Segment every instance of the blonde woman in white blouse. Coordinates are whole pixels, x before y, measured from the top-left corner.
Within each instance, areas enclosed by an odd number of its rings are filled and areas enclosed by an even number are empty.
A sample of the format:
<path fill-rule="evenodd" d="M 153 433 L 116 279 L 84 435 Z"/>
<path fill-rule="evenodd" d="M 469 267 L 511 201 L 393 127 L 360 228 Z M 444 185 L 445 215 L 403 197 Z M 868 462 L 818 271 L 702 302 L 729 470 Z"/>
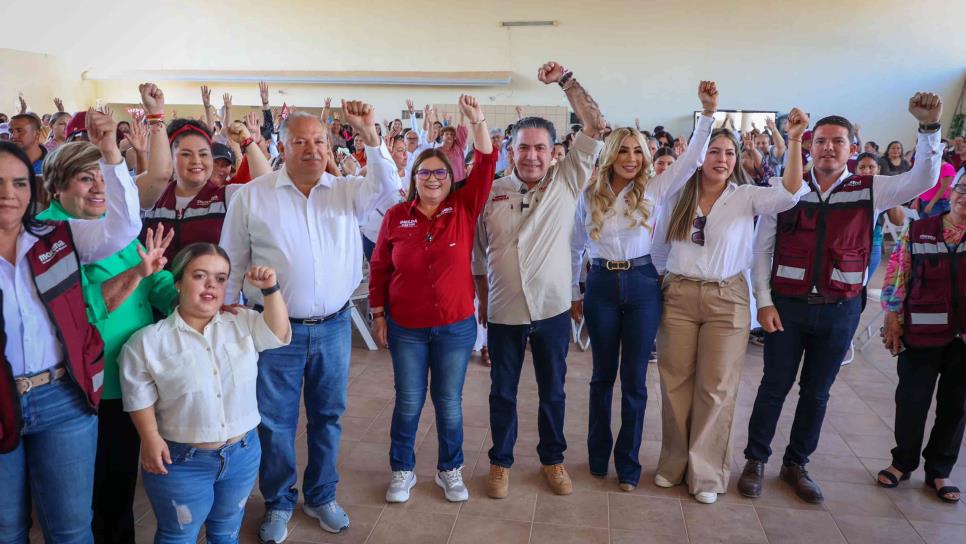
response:
<path fill-rule="evenodd" d="M 647 396 L 646 377 L 647 363 L 661 317 L 661 294 L 657 273 L 650 257 L 651 242 L 656 220 L 662 207 L 679 191 L 701 164 L 710 135 L 718 100 L 716 83 L 702 80 L 697 92 L 703 109 L 687 153 L 660 175 L 655 175 L 651 156 L 644 138 L 635 128 L 623 127 L 615 129 L 607 139 L 596 174 L 579 196 L 571 247 L 573 272 L 572 317 L 578 321 L 584 310 L 593 353 L 593 372 L 590 384 L 588 446 L 590 472 L 600 478 L 606 477 L 612 454 L 620 488 L 629 492 L 638 485 L 641 473 L 639 458 Z M 613 389 L 619 372 L 621 379 L 621 426 L 615 443 L 611 430 L 611 410 Z M 591 268 L 587 275 L 585 305 L 577 285 L 584 250 L 589 253 Z"/>
<path fill-rule="evenodd" d="M 264 293 L 264 313 L 238 307 L 235 313 L 221 312 L 231 265 L 225 252 L 215 244 L 198 243 L 182 248 L 173 261 L 172 270 L 179 293 L 179 305 L 169 317 L 134 334 L 123 347 L 120 357 L 122 395 L 125 411 L 129 412 L 141 438 L 142 481 L 157 519 L 156 543 L 196 542 L 201 526 L 205 524 L 208 543 L 237 543 L 246 501 L 258 473 L 261 451 L 256 428 L 260 420 L 256 400 L 257 352 L 287 345 L 291 338 L 291 327 L 273 268 L 257 266 L 247 271 L 246 280 Z"/>
<path fill-rule="evenodd" d="M 667 488 L 685 481 L 698 502 L 711 504 L 727 489 L 731 462 L 731 432 L 737 392 L 747 344 L 747 332 L 750 322 L 749 291 L 744 272 L 751 267 L 754 216 L 765 213 L 778 213 L 792 208 L 806 191 L 799 161 L 790 161 L 782 180 L 773 177 L 771 188 L 746 184 L 741 169 L 734 166 L 740 162 L 740 145 L 730 130 L 714 130 L 702 168 L 687 182 L 669 215 L 667 238 L 670 247 L 664 284 L 664 312 L 658 335 L 658 365 L 661 378 L 663 431 L 661 454 L 655 478 L 656 485 Z M 808 123 L 807 115 L 794 108 L 790 114 L 788 128 L 790 157 L 800 154 L 801 136 Z"/>

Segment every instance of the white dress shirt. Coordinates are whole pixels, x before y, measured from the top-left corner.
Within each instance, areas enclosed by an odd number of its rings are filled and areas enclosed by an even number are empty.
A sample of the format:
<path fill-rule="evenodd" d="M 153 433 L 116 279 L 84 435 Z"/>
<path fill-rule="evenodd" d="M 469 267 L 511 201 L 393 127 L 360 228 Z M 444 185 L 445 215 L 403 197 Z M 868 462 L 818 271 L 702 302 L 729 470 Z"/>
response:
<path fill-rule="evenodd" d="M 668 273 L 700 280 L 723 281 L 749 269 L 752 263 L 752 247 L 754 236 L 754 216 L 768 213 L 776 214 L 794 207 L 800 197 L 808 192 L 808 188 L 804 183 L 796 194 L 786 191 L 781 178 L 770 178 L 771 186 L 739 185 L 730 183 L 708 213 L 704 231 L 705 244 L 700 245 L 692 241 L 691 235 L 698 230 L 692 225 L 686 240 L 672 240 L 666 266 Z M 697 215 L 703 215 L 698 206 Z M 673 206 L 667 209 L 673 211 Z"/>
<path fill-rule="evenodd" d="M 389 208 L 405 200 L 406 194 L 404 187 L 405 180 L 401 177 L 399 179 L 400 184 L 398 190 L 390 195 L 382 202 L 377 205 L 366 217 L 365 222 L 360 226 L 361 234 L 374 244 L 377 240 L 383 218 Z M 408 189 L 408 183 L 405 187 Z"/>
<path fill-rule="evenodd" d="M 365 177 L 354 176 L 336 177 L 324 172 L 307 197 L 294 185 L 285 168 L 256 178 L 237 191 L 230 204 L 223 227 L 220 244 L 230 256 L 232 267 L 226 291 L 226 303 L 236 303 L 243 286 L 244 274 L 251 265 L 271 266 L 276 269 L 282 293 L 292 318 L 324 317 L 334 313 L 343 307 L 361 280 L 363 256 L 359 225 L 371 210 L 398 189 L 398 171 L 385 146 L 366 147 L 367 173 Z M 246 301 L 261 305 L 261 291 L 245 283 L 244 290 Z"/>
<path fill-rule="evenodd" d="M 256 397 L 258 352 L 288 345 L 292 337 L 280 339 L 272 332 L 261 313 L 241 308 L 237 314 L 218 312 L 200 334 L 186 323 L 177 309 L 166 318 L 135 333 L 124 345 L 119 356 L 122 397 L 125 412 L 133 412 L 154 406 L 159 433 L 164 439 L 184 443 L 222 442 L 255 428 L 260 421 Z"/>
<path fill-rule="evenodd" d="M 873 182 L 873 203 L 875 210 L 872 216 L 872 229 L 881 212 L 915 198 L 932 187 L 938 178 L 942 163 L 942 148 L 940 133 L 918 134 L 915 164 L 910 171 L 894 176 L 875 175 Z M 752 285 L 758 309 L 773 305 L 770 285 L 772 262 L 776 236 L 777 214 L 766 214 L 759 218 L 755 236 L 754 249 L 754 264 L 752 268 Z M 846 169 L 835 183 L 821 195 L 824 201 L 830 192 L 852 174 Z"/>
<path fill-rule="evenodd" d="M 63 349 L 57 337 L 56 330 L 37 291 L 26 255 L 39 239 L 24 229 L 18 237 L 15 264 L 0 257 L 0 289 L 3 295 L 3 315 L 6 338 L 5 357 L 12 367 L 14 376 L 37 373 L 55 366 L 64 361 Z M 107 213 L 102 220 L 69 220 L 75 248 L 82 265 L 102 260 L 125 248 L 139 235 L 141 228 L 138 191 L 124 163 L 112 166 L 100 161 L 99 165 L 105 184 Z"/>
<path fill-rule="evenodd" d="M 598 241 L 593 239 L 589 235 L 593 225 L 592 214 L 588 208 L 588 194 L 586 190 L 580 192 L 576 210 L 574 232 L 571 242 L 572 292 L 575 301 L 582 298 L 577 284 L 583 253 L 585 248 L 591 259 L 624 260 L 650 255 L 656 224 L 669 200 L 676 196 L 703 162 L 706 154 L 714 118 L 702 115 L 685 153 L 661 174 L 649 180 L 646 186 L 644 198 L 651 213 L 644 226 L 630 227 L 630 219 L 625 216 L 628 196 L 634 185 L 630 183 L 616 196 L 611 209 L 604 216 Z M 635 212 L 634 218 L 640 221 L 640 212 Z"/>

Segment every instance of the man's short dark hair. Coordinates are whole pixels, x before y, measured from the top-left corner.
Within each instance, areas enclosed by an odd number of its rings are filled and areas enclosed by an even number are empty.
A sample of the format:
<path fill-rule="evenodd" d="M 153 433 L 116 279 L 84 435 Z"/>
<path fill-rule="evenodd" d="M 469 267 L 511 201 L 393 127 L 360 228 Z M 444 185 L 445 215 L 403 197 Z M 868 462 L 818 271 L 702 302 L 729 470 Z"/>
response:
<path fill-rule="evenodd" d="M 548 120 L 540 117 L 526 117 L 516 122 L 513 126 L 511 140 L 514 144 L 517 140 L 516 135 L 521 129 L 532 128 L 542 129 L 547 131 L 549 139 L 548 145 L 552 147 L 556 141 L 556 132 L 554 124 Z"/>
<path fill-rule="evenodd" d="M 862 160 L 866 159 L 870 159 L 877 162 L 879 160 L 878 159 L 875 154 L 866 152 L 862 152 L 864 153 L 859 154 L 856 159 L 856 164 L 860 163 Z"/>
<path fill-rule="evenodd" d="M 821 119 L 814 125 L 813 134 L 820 126 L 827 125 L 838 126 L 844 128 L 848 131 L 848 137 L 851 144 L 854 140 L 854 127 L 850 121 L 844 117 L 836 115 L 828 116 Z"/>
<path fill-rule="evenodd" d="M 13 116 L 10 120 L 11 123 L 17 120 L 26 120 L 30 122 L 33 127 L 36 131 L 40 131 L 42 126 L 41 120 L 36 114 L 32 113 L 24 113 L 22 114 L 18 114 Z"/>

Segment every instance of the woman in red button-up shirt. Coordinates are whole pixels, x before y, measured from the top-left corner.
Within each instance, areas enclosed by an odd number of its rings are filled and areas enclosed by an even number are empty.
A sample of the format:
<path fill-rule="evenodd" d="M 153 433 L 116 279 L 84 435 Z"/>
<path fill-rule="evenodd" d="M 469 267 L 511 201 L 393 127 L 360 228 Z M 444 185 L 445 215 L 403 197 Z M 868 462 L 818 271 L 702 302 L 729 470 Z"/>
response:
<path fill-rule="evenodd" d="M 436 481 L 449 501 L 466 501 L 468 493 L 461 477 L 463 439 L 461 401 L 464 378 L 476 335 L 474 312 L 474 289 L 470 265 L 475 225 L 491 190 L 497 156 L 493 151 L 482 109 L 475 98 L 463 95 L 459 100 L 460 110 L 472 125 L 475 146 L 474 167 L 464 187 L 454 192 L 453 168 L 445 154 L 437 149 L 427 149 L 417 156 L 413 164 L 407 201 L 390 208 L 385 215 L 371 262 L 370 305 L 373 315 L 373 331 L 378 341 L 389 348 L 393 361 L 396 397 L 391 427 L 390 459 L 392 474 L 386 497 L 387 502 L 405 502 L 416 482 L 414 446 L 416 431 L 428 384 L 435 409 L 439 449 Z"/>

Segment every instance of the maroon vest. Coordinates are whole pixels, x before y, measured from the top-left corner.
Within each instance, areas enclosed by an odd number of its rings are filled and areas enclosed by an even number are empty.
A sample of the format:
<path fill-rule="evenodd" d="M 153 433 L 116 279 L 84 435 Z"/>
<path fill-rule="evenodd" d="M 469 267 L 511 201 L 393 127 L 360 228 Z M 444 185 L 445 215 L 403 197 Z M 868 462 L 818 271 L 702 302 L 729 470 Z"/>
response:
<path fill-rule="evenodd" d="M 929 218 L 915 221 L 910 225 L 908 250 L 911 256 L 912 269 L 906 284 L 906 297 L 904 305 L 903 341 L 913 347 L 936 347 L 945 345 L 954 340 L 966 329 L 966 258 L 966 246 L 961 242 L 956 248 L 948 249 L 943 236 L 943 214 Z"/>
<path fill-rule="evenodd" d="M 172 181 L 158 199 L 154 206 L 143 214 L 143 228 L 140 240 L 144 243 L 147 228 L 157 229 L 158 224 L 163 224 L 166 232 L 173 228 L 175 232 L 174 238 L 165 253 L 169 266 L 174 256 L 181 248 L 196 242 L 219 243 L 222 228 L 227 208 L 225 196 L 225 187 L 219 187 L 209 181 L 182 211 L 178 212 L 175 192 L 176 182 Z"/>
<path fill-rule="evenodd" d="M 861 293 L 871 251 L 874 213 L 872 176 L 860 176 L 852 175 L 832 190 L 824 202 L 812 183 L 812 191 L 803 196 L 795 207 L 777 215 L 776 237 L 771 279 L 772 294 L 797 297 L 806 297 L 815 289 L 823 297 L 849 299 Z"/>
<path fill-rule="evenodd" d="M 103 380 L 103 342 L 97 330 L 88 322 L 81 284 L 80 262 L 75 250 L 68 222 L 55 222 L 45 227 L 38 240 L 26 255 L 35 285 L 65 353 L 67 374 L 84 391 L 91 409 L 95 412 L 100 400 Z M 13 378 L 12 367 L 5 359 L 6 337 L 0 350 L 3 371 L 0 375 L 0 453 L 10 452 L 19 444 L 21 428 L 20 398 Z M 0 330 L 4 329 L 0 316 Z"/>

